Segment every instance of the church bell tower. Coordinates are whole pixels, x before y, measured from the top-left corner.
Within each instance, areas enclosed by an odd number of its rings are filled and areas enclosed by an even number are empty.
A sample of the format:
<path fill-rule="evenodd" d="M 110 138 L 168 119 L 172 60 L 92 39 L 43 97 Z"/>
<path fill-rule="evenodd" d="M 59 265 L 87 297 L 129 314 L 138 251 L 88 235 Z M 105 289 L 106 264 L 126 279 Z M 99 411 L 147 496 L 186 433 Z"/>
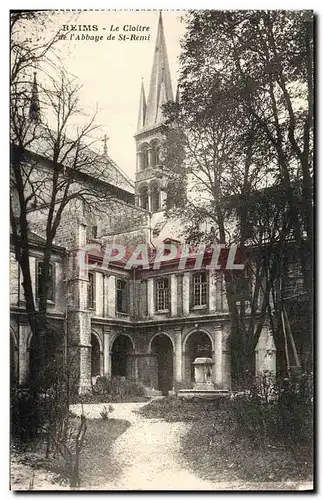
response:
<path fill-rule="evenodd" d="M 141 86 L 139 110 L 137 128 L 135 136 L 137 157 L 136 169 L 135 196 L 137 205 L 154 213 L 163 211 L 163 204 L 166 195 L 162 189 L 162 179 L 160 175 L 159 165 L 160 157 L 161 132 L 164 121 L 162 114 L 162 106 L 169 101 L 173 101 L 173 94 L 164 31 L 162 16 L 160 11 L 159 18 L 148 97 L 147 102 L 146 100 L 143 81 Z"/>

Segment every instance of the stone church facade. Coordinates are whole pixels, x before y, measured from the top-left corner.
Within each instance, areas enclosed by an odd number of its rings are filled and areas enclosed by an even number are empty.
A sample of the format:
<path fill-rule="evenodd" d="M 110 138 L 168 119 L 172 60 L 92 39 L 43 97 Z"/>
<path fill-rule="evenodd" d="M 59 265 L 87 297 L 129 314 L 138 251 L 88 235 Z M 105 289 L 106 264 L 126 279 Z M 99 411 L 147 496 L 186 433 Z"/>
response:
<path fill-rule="evenodd" d="M 224 290 L 224 279 L 220 272 L 216 275 L 205 268 L 196 271 L 193 265 L 180 270 L 176 261 L 166 262 L 158 269 L 126 269 L 124 265 L 111 262 L 107 267 L 94 265 L 100 261 L 100 253 L 105 244 L 136 245 L 140 243 L 152 248 L 162 242 L 180 243 L 174 233 L 174 223 L 165 219 L 162 206 L 166 196 L 158 167 L 160 151 L 163 104 L 173 99 L 173 94 L 162 18 L 160 14 L 149 91 L 147 101 L 142 83 L 137 130 L 135 136 L 137 152 L 136 177 L 134 186 L 118 168 L 116 183 L 107 183 L 107 189 L 112 189 L 113 195 L 106 209 L 106 216 L 94 217 L 81 203 L 76 203 L 72 210 L 64 215 L 53 249 L 51 270 L 52 282 L 48 306 L 48 319 L 51 325 L 64 336 L 67 352 L 77 364 L 79 375 L 79 393 L 90 391 L 97 376 L 118 376 L 139 380 L 147 387 L 165 394 L 178 388 L 191 387 L 194 378 L 192 363 L 196 357 L 209 357 L 213 360 L 212 377 L 215 387 L 221 389 L 231 389 L 230 350 L 229 346 L 230 318 Z M 33 338 L 24 311 L 23 293 L 19 268 L 12 253 L 11 265 L 11 369 L 21 385 L 27 384 L 32 367 Z M 30 218 L 30 255 L 34 292 L 37 300 L 38 282 L 41 271 L 43 241 L 42 234 L 42 218 L 33 214 Z M 256 369 L 259 373 L 265 369 L 275 370 L 275 348 L 269 330 L 264 327 L 256 351 Z M 90 263 L 88 267 L 79 265 L 79 256 L 85 246 L 89 249 Z"/>

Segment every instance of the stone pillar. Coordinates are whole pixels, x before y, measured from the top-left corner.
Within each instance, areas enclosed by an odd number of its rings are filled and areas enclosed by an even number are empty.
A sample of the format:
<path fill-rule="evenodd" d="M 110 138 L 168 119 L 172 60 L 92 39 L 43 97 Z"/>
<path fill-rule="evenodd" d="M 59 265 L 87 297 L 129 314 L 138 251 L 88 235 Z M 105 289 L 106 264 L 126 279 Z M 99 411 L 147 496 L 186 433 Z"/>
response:
<path fill-rule="evenodd" d="M 177 382 L 181 382 L 182 380 L 182 329 L 175 329 L 175 381 Z"/>
<path fill-rule="evenodd" d="M 152 317 L 154 314 L 154 285 L 153 278 L 148 278 L 147 283 L 147 290 L 148 310 L 148 317 Z"/>
<path fill-rule="evenodd" d="M 189 315 L 190 309 L 190 273 L 186 271 L 183 275 L 183 315 L 185 316 Z"/>
<path fill-rule="evenodd" d="M 148 156 L 148 168 L 154 167 L 153 166 L 153 150 L 150 146 L 147 150 Z"/>
<path fill-rule="evenodd" d="M 216 285 L 215 283 L 216 289 L 216 310 L 218 311 L 222 311 L 223 307 L 223 301 L 222 278 L 222 274 L 218 271 L 216 271 L 215 278 Z"/>
<path fill-rule="evenodd" d="M 67 320 L 68 350 L 68 362 L 72 368 L 79 377 L 79 393 L 85 393 L 91 391 L 91 314 L 87 308 L 88 300 L 88 269 L 84 262 L 84 253 L 83 249 L 86 241 L 86 224 L 80 222 L 75 233 L 75 248 L 70 250 L 69 255 L 69 264 L 70 274 L 68 286 Z"/>
<path fill-rule="evenodd" d="M 177 276 L 176 274 L 172 274 L 171 277 L 171 316 L 177 316 Z"/>
<path fill-rule="evenodd" d="M 151 189 L 149 185 L 147 190 L 148 202 L 148 211 L 152 212 L 152 206 L 151 193 Z"/>
<path fill-rule="evenodd" d="M 103 345 L 104 351 L 104 374 L 107 378 L 111 376 L 111 364 L 110 343 L 110 330 L 106 328 L 104 328 L 104 347 Z"/>
<path fill-rule="evenodd" d="M 222 388 L 222 331 L 222 325 L 216 325 L 214 329 L 214 342 L 213 363 L 214 361 L 213 370 L 213 381 L 216 388 Z"/>
<path fill-rule="evenodd" d="M 143 170 L 142 169 L 142 152 L 138 151 L 140 152 L 137 152 L 137 171 Z"/>
<path fill-rule="evenodd" d="M 67 325 L 69 339 L 68 362 L 79 376 L 79 394 L 90 392 L 91 390 L 91 352 L 92 348 L 91 341 L 91 318 L 89 312 L 80 312 L 69 310 Z"/>
<path fill-rule="evenodd" d="M 224 389 L 232 390 L 231 389 L 231 355 L 229 350 L 223 348 L 222 353 L 222 384 Z"/>
<path fill-rule="evenodd" d="M 103 317 L 107 317 L 108 315 L 108 276 L 110 275 L 104 274 L 103 277 L 103 298 L 104 296 L 103 305 Z"/>
<path fill-rule="evenodd" d="M 216 296 L 217 298 L 216 289 L 216 277 L 212 271 L 209 271 L 209 312 L 215 312 L 217 308 L 216 307 Z"/>
<path fill-rule="evenodd" d="M 186 351 L 184 351 L 183 354 L 183 380 L 187 385 L 189 388 L 192 382 L 191 377 L 191 361 L 190 357 Z"/>
<path fill-rule="evenodd" d="M 110 275 L 108 276 L 107 295 L 107 308 L 108 316 L 111 317 L 115 317 L 115 312 L 116 306 L 115 308 L 116 300 L 116 282 L 115 277 L 114 275 Z"/>
<path fill-rule="evenodd" d="M 259 337 L 257 345 L 255 349 L 256 365 L 256 376 L 260 376 L 267 372 L 274 376 L 275 376 L 276 372 L 276 349 L 274 341 L 273 336 L 268 326 L 264 326 Z"/>
<path fill-rule="evenodd" d="M 138 206 L 139 206 L 139 204 L 140 198 L 138 194 L 136 194 L 135 197 L 135 205 Z"/>
<path fill-rule="evenodd" d="M 223 312 L 228 312 L 229 310 L 228 305 L 226 292 L 225 279 L 223 274 L 221 274 L 221 283 L 222 301 Z"/>
<path fill-rule="evenodd" d="M 138 380 L 139 378 L 139 373 L 138 360 L 138 356 L 136 355 L 134 359 L 134 363 L 135 375 L 135 380 Z"/>

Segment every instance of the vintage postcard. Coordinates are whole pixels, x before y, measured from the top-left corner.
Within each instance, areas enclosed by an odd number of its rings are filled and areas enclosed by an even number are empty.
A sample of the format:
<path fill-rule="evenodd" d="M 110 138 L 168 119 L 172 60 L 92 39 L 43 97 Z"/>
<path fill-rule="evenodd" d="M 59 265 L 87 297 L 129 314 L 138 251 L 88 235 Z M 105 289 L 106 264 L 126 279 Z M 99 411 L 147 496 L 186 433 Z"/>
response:
<path fill-rule="evenodd" d="M 144 10 L 10 11 L 10 344 L 11 490 L 199 491 L 262 490 L 313 490 L 313 196 L 313 11 L 279 10 Z"/>

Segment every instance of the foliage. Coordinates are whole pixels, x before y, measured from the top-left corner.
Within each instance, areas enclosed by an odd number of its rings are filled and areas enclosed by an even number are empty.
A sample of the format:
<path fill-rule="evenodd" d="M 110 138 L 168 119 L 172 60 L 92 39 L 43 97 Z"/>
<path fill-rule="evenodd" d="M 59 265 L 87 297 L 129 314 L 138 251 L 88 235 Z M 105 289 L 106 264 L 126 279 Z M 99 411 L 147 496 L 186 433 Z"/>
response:
<path fill-rule="evenodd" d="M 233 407 L 238 429 L 257 445 L 262 446 L 276 440 L 283 442 L 292 447 L 304 444 L 310 446 L 313 439 L 313 381 L 312 374 L 304 373 L 302 375 L 293 373 L 290 377 L 274 381 L 265 375 L 256 379 L 248 391 L 235 395 Z"/>
<path fill-rule="evenodd" d="M 299 424 L 295 427 L 293 414 L 285 415 L 285 421 L 280 429 L 279 436 L 275 430 L 275 420 L 279 413 L 273 404 L 272 396 L 276 394 L 267 378 L 265 384 L 260 384 L 260 379 L 254 384 L 257 390 L 252 388 L 238 394 L 234 398 L 225 400 L 218 408 L 216 401 L 199 400 L 193 401 L 172 397 L 154 400 L 137 411 L 146 418 L 162 419 L 168 422 L 184 422 L 188 423 L 187 432 L 181 439 L 181 451 L 186 462 L 194 472 L 209 480 L 231 485 L 233 480 L 247 481 L 251 481 L 261 488 L 261 482 L 310 480 L 312 475 L 312 442 L 309 436 L 311 432 L 310 414 L 311 410 L 311 376 L 303 378 L 308 382 L 299 382 L 303 387 L 298 396 L 294 388 L 290 393 L 294 401 L 293 412 L 305 411 L 307 415 L 303 420 L 302 428 L 307 429 L 305 433 L 307 436 L 305 440 L 298 440 Z M 291 423 L 289 434 L 294 433 L 294 441 L 283 434 Z M 266 418 L 267 438 L 264 439 L 263 417 Z M 238 411 L 242 408 L 243 415 L 239 418 Z M 250 421 L 256 426 L 253 430 Z M 264 403 L 269 395 L 268 403 Z M 250 400 L 255 401 L 251 405 Z M 293 385 L 288 383 L 289 388 Z"/>
<path fill-rule="evenodd" d="M 313 205 L 312 175 L 313 171 L 313 38 L 312 16 L 311 12 L 271 11 L 194 11 L 187 14 L 187 29 L 182 41 L 180 87 L 180 103 L 170 103 L 163 109 L 166 119 L 164 149 L 162 161 L 164 174 L 168 182 L 168 213 L 179 217 L 183 222 L 183 233 L 190 244 L 221 243 L 227 247 L 233 243 L 239 245 L 243 262 L 251 262 L 245 279 L 252 280 L 253 286 L 248 299 L 235 294 L 236 277 L 233 272 L 225 272 L 225 285 L 232 326 L 231 338 L 233 378 L 238 382 L 242 377 L 245 366 L 249 365 L 266 316 L 270 320 L 275 339 L 282 338 L 283 327 L 273 314 L 273 309 L 279 312 L 286 310 L 282 300 L 272 308 L 272 299 L 280 278 L 286 271 L 286 262 L 291 252 L 289 241 L 293 241 L 293 259 L 301 264 L 301 272 L 310 305 L 312 297 L 312 266 L 311 261 Z M 247 301 L 252 308 L 247 314 Z M 285 280 L 281 285 L 283 295 Z"/>
<path fill-rule="evenodd" d="M 105 377 L 99 377 L 96 382 L 95 386 L 93 388 L 93 393 L 99 395 L 104 396 L 112 400 L 116 399 L 121 400 L 126 399 L 132 396 L 145 396 L 145 390 L 143 384 L 140 382 L 135 380 L 127 379 L 123 377 L 113 377 L 109 378 Z"/>
<path fill-rule="evenodd" d="M 41 410 L 42 402 L 39 397 L 35 398 L 28 390 L 18 388 L 14 386 L 11 386 L 10 413 L 10 420 L 11 424 L 10 428 L 11 432 L 11 438 L 15 441 L 17 441 L 21 446 L 35 439 L 39 432 L 40 425 L 44 423 L 45 419 L 44 415 Z"/>

